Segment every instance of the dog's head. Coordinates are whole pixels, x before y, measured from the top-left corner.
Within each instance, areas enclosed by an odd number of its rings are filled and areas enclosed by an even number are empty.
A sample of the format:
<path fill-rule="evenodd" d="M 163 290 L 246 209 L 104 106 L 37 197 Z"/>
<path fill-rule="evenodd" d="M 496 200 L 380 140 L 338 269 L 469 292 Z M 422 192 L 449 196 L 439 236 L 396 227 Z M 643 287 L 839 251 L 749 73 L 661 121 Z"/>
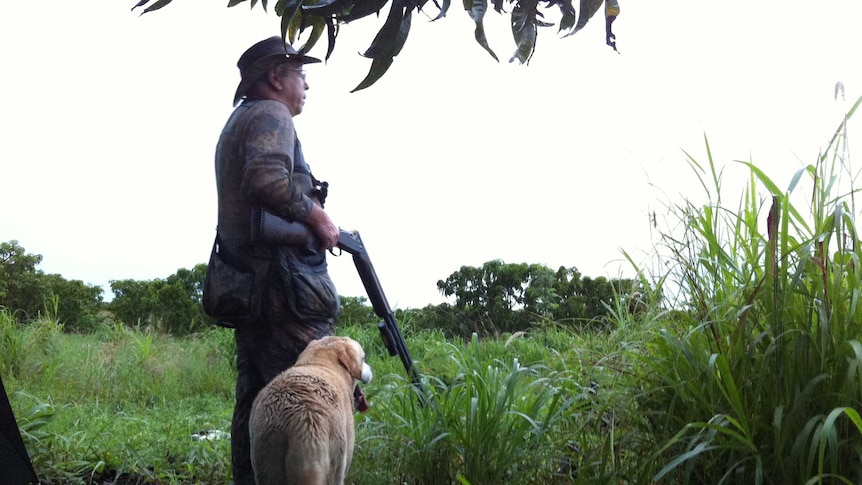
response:
<path fill-rule="evenodd" d="M 315 340 L 309 343 L 308 348 L 318 348 L 327 349 L 334 354 L 339 364 L 341 364 L 355 380 L 365 383 L 370 382 L 373 376 L 372 370 L 365 360 L 365 352 L 358 342 L 348 337 L 336 336 L 327 336 L 320 339 Z"/>
<path fill-rule="evenodd" d="M 359 343 L 348 337 L 329 336 L 310 342 L 306 349 L 327 349 L 333 353 L 338 362 L 353 378 L 358 383 L 360 381 L 364 383 L 370 382 L 373 376 L 371 368 L 365 361 L 365 352 Z M 354 408 L 361 412 L 367 411 L 369 406 L 365 395 L 359 386 L 354 385 Z"/>

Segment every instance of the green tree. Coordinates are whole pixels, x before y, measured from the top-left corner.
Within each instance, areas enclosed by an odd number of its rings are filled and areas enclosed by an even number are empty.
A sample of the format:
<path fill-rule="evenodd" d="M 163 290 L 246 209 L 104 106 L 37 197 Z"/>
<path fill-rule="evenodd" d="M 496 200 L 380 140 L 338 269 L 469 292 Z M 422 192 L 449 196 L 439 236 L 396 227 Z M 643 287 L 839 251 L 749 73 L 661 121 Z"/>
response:
<path fill-rule="evenodd" d="M 364 89 L 374 84 L 389 68 L 407 40 L 413 16 L 427 6 L 428 0 L 321 0 L 278 0 L 274 8 L 275 14 L 281 17 L 281 30 L 284 38 L 295 46 L 303 32 L 310 31 L 299 51 L 308 52 L 326 32 L 328 41 L 326 60 L 333 53 L 340 25 L 373 15 L 377 18 L 386 5 L 390 4 L 387 18 L 363 56 L 373 60 L 366 78 L 352 91 Z M 558 18 L 557 32 L 567 37 L 581 30 L 603 5 L 606 22 L 606 43 L 616 51 L 615 36 L 612 31 L 612 24 L 620 11 L 618 0 L 580 0 L 578 13 L 571 0 L 464 0 L 463 7 L 475 24 L 474 39 L 495 60 L 500 60 L 487 42 L 484 24 L 485 15 L 491 8 L 501 15 L 509 6 L 511 31 L 516 48 L 508 62 L 528 63 L 534 53 L 539 29 L 556 26 L 545 18 Z M 159 10 L 173 0 L 139 0 L 133 8 L 144 7 L 143 13 Z M 434 4 L 438 11 L 434 21 L 444 18 L 451 4 L 449 0 Z M 268 5 L 267 0 L 250 0 L 252 8 L 259 3 L 265 11 Z M 249 0 L 228 0 L 229 8 Z"/>
<path fill-rule="evenodd" d="M 20 322 L 46 312 L 70 328 L 80 328 L 100 310 L 102 300 L 102 287 L 87 285 L 78 280 L 67 280 L 56 274 L 45 274 L 36 267 L 42 262 L 42 255 L 28 254 L 18 242 L 14 240 L 0 244 L 0 307 L 4 307 L 14 314 Z"/>
<path fill-rule="evenodd" d="M 123 280 L 111 280 L 110 283 L 112 292 L 114 296 L 112 300 L 108 305 L 109 310 L 121 321 L 130 325 L 134 325 L 148 322 L 151 317 L 150 313 L 155 306 L 155 302 L 151 296 L 151 281 L 139 281 L 131 279 L 125 279 Z"/>
<path fill-rule="evenodd" d="M 366 304 L 367 298 L 362 296 L 356 297 L 350 297 L 340 296 L 341 306 L 341 312 L 338 319 L 339 324 L 344 325 L 365 325 L 375 323 L 380 320 L 370 305 Z"/>
<path fill-rule="evenodd" d="M 616 293 L 620 294 L 627 293 L 631 290 L 631 280 L 616 280 L 612 282 L 603 277 L 594 278 L 584 277 L 581 281 L 581 295 L 585 304 L 585 310 L 588 318 L 593 318 L 607 315 L 607 310 L 606 306 L 611 303 Z"/>
<path fill-rule="evenodd" d="M 78 331 L 86 331 L 91 329 L 96 315 L 103 306 L 103 291 L 101 287 L 88 285 L 79 280 L 67 280 L 57 274 L 42 275 L 42 285 L 47 288 L 52 301 L 46 304 L 56 302 L 56 308 L 48 308 L 56 312 L 55 317 L 68 329 Z"/>
<path fill-rule="evenodd" d="M 576 268 L 560 267 L 556 272 L 540 264 L 507 264 L 500 260 L 492 260 L 479 267 L 463 266 L 446 279 L 437 282 L 438 289 L 445 297 L 455 296 L 454 309 L 473 323 L 473 332 L 480 328 L 490 328 L 497 332 L 524 330 L 534 323 L 549 320 L 562 323 L 591 322 L 601 321 L 608 313 L 608 307 L 617 295 L 627 295 L 635 290 L 635 282 L 627 279 L 615 279 L 582 277 Z M 452 313 L 449 308 L 444 313 Z"/>
<path fill-rule="evenodd" d="M 16 239 L 8 242 L 0 243 L 0 305 L 14 312 L 19 320 L 25 320 L 30 315 L 34 316 L 43 310 L 48 294 L 47 289 L 41 286 L 39 281 L 40 271 L 35 268 L 42 260 L 42 255 L 27 254 L 25 250 Z"/>
<path fill-rule="evenodd" d="M 113 301 L 109 304 L 109 308 L 120 321 L 130 325 L 149 325 L 162 331 L 176 335 L 187 335 L 213 323 L 212 319 L 203 313 L 201 302 L 203 282 L 206 272 L 206 264 L 199 264 L 190 270 L 182 268 L 168 278 L 142 281 L 128 279 L 111 281 L 111 289 L 114 295 Z"/>
<path fill-rule="evenodd" d="M 567 268 L 562 266 L 555 272 L 555 280 L 553 284 L 556 293 L 559 297 L 559 302 L 554 311 L 553 316 L 556 321 L 565 322 L 572 322 L 586 318 L 587 313 L 584 298 L 580 295 L 581 273 L 574 267 Z"/>
<path fill-rule="evenodd" d="M 559 297 L 553 287 L 554 273 L 545 266 L 534 264 L 508 264 L 499 259 L 485 262 L 481 268 L 463 266 L 446 279 L 437 282 L 438 289 L 445 296 L 455 296 L 455 308 L 463 312 L 471 319 L 485 320 L 499 331 L 513 331 L 525 329 L 532 322 L 542 318 L 552 316 L 553 309 L 558 305 Z"/>

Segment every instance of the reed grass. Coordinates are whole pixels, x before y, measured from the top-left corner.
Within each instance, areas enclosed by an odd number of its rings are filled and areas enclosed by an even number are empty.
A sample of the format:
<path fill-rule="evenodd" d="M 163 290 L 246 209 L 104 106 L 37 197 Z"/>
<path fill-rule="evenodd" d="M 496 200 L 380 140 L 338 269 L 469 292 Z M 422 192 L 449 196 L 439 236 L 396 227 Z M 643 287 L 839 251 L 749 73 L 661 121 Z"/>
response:
<path fill-rule="evenodd" d="M 750 179 L 736 210 L 730 210 L 724 201 L 721 175 L 706 143 L 707 165 L 689 155 L 689 162 L 707 192 L 708 200 L 703 206 L 687 203 L 671 207 L 684 229 L 681 234 L 663 234 L 663 244 L 673 265 L 661 284 L 675 283 L 681 292 L 682 323 L 674 326 L 661 325 L 639 357 L 649 384 L 641 395 L 644 432 L 653 437 L 656 451 L 644 462 L 641 479 L 673 483 L 862 483 L 862 428 L 857 410 L 862 408 L 862 324 L 860 247 L 853 201 L 857 189 L 840 184 L 839 173 L 852 172 L 846 154 L 846 122 L 860 105 L 856 102 L 817 161 L 796 173 L 786 191 L 781 189 L 752 162 L 740 162 L 750 171 Z M 796 200 L 811 201 L 807 210 L 793 205 Z M 806 198 L 794 193 L 806 185 L 810 191 Z"/>

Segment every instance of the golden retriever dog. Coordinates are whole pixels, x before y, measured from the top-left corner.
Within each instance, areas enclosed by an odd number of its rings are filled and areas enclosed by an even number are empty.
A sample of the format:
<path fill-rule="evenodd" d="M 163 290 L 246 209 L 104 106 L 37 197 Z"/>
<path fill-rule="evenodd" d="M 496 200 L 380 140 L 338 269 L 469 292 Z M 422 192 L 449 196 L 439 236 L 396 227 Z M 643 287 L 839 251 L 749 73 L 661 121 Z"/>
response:
<path fill-rule="evenodd" d="M 359 343 L 348 337 L 328 336 L 311 342 L 299 356 L 295 365 L 280 374 L 261 390 L 253 404 L 249 423 L 250 429 L 251 457 L 257 485 L 335 485 L 343 483 L 352 461 L 354 446 L 354 410 L 365 411 L 368 406 L 357 382 L 369 383 L 372 378 L 372 369 L 366 364 L 364 351 Z"/>

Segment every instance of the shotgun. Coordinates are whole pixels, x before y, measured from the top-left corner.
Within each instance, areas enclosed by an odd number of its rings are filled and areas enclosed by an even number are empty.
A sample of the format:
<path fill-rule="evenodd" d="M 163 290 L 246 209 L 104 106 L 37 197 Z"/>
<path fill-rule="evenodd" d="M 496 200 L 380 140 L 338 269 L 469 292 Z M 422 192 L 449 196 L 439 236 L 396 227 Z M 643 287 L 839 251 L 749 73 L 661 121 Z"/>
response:
<path fill-rule="evenodd" d="M 413 361 L 396 320 L 386 298 L 365 247 L 358 232 L 340 229 L 338 248 L 352 255 L 355 266 L 367 293 L 373 309 L 376 315 L 384 320 L 378 324 L 378 329 L 390 355 L 399 357 L 409 377 L 414 385 L 419 386 L 420 380 Z"/>

